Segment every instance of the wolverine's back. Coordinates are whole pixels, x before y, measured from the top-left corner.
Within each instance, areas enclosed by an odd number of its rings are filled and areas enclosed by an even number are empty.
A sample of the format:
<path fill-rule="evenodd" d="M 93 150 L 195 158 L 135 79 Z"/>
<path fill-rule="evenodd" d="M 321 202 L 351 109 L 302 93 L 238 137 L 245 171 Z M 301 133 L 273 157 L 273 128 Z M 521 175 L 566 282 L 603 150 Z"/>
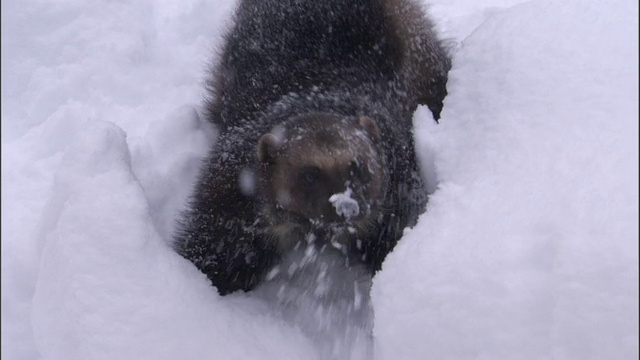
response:
<path fill-rule="evenodd" d="M 446 73 L 450 66 L 449 57 L 433 32 L 432 25 L 418 4 L 407 0 L 245 0 L 240 2 L 236 15 L 234 28 L 229 33 L 213 78 L 211 82 L 212 100 L 209 109 L 211 113 L 210 120 L 224 128 L 257 111 L 264 111 L 266 106 L 289 93 L 304 93 L 311 89 L 329 90 L 367 87 L 369 83 L 395 83 L 386 88 L 407 92 L 411 106 L 420 103 L 430 105 L 441 101 L 445 94 Z"/>

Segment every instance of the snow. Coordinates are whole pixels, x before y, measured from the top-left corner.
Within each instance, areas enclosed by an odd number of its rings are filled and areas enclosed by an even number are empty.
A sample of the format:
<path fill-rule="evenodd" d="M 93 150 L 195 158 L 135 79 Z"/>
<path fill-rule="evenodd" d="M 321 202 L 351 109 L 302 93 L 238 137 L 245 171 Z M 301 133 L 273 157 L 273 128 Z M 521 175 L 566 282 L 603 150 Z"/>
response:
<path fill-rule="evenodd" d="M 333 194 L 329 199 L 329 201 L 335 209 L 338 216 L 344 216 L 347 220 L 355 216 L 358 216 L 360 210 L 359 207 L 358 202 L 351 197 L 352 193 L 352 189 L 348 187 L 344 192 L 340 193 Z"/>
<path fill-rule="evenodd" d="M 293 326 L 314 342 L 316 349 L 302 358 L 313 358 L 317 352 L 320 359 L 371 359 L 373 350 L 371 335 L 373 316 L 368 294 L 371 287 L 371 276 L 365 268 L 360 266 L 348 267 L 344 257 L 337 246 L 317 246 L 315 234 L 308 234 L 303 242 L 298 244 L 290 254 L 268 274 L 266 283 L 253 290 L 255 296 L 269 303 L 273 312 Z"/>
<path fill-rule="evenodd" d="M 51 190 L 54 195 L 44 216 L 56 224 L 46 235 L 33 304 L 32 317 L 33 330 L 38 348 L 44 358 L 64 359 L 204 358 L 217 349 L 209 344 L 225 344 L 225 355 L 229 358 L 256 358 L 261 356 L 296 359 L 304 355 L 295 348 L 283 348 L 277 344 L 301 337 L 291 330 L 271 321 L 255 311 L 262 305 L 248 299 L 224 302 L 212 292 L 203 277 L 169 249 L 162 241 L 152 223 L 142 188 L 133 174 L 124 132 L 110 122 L 96 122 L 83 128 L 83 135 L 66 149 Z M 274 335 L 254 339 L 256 347 L 246 347 L 234 338 L 266 330 Z"/>
<path fill-rule="evenodd" d="M 363 302 L 358 314 L 341 320 L 373 329 L 373 336 L 343 323 L 330 309 L 313 307 L 319 303 L 293 303 L 319 273 L 303 275 L 277 299 L 278 279 L 254 294 L 219 297 L 204 275 L 168 247 L 174 220 L 192 186 L 199 162 L 215 139 L 215 131 L 200 119 L 206 69 L 234 8 L 234 1 L 171 0 L 103 2 L 25 0 L 2 3 L 2 356 L 10 359 L 308 359 L 332 357 L 359 359 L 634 359 L 638 357 L 638 4 L 632 1 L 601 1 L 433 0 L 429 9 L 444 36 L 450 38 L 455 52 L 442 118 L 436 126 L 427 108 L 419 108 L 415 116 L 417 144 L 431 195 L 426 213 L 405 235 L 371 283 L 359 283 L 357 270 L 342 280 L 357 285 L 349 293 Z M 370 285 L 373 316 L 363 294 Z"/>
<path fill-rule="evenodd" d="M 379 358 L 428 359 L 630 359 L 638 356 L 638 180 L 637 33 L 636 5 L 622 2 L 608 3 L 605 10 L 600 3 L 538 1 L 523 4 L 494 15 L 463 41 L 454 61 L 440 125 L 425 127 L 426 145 L 433 151 L 438 185 L 422 218 L 387 259 L 373 285 L 373 301 L 376 317 L 374 330 Z M 424 110 L 417 113 L 415 122 L 429 122 Z"/>

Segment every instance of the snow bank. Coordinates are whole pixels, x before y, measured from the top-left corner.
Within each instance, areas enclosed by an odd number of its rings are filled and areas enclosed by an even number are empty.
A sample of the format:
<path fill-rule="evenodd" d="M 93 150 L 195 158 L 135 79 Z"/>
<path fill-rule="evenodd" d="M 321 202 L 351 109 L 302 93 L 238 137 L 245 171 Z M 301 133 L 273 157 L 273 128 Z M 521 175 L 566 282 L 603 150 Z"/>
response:
<path fill-rule="evenodd" d="M 432 152 L 439 184 L 417 226 L 408 232 L 374 281 L 373 298 L 375 313 L 376 358 L 385 359 L 632 359 L 638 357 L 638 85 L 637 4 L 630 2 L 538 1 L 520 5 L 491 16 L 464 42 L 456 55 L 440 126 L 424 126 L 423 148 Z M 423 109 L 416 114 L 416 122 L 430 121 Z"/>
<path fill-rule="evenodd" d="M 122 130 L 109 123 L 94 122 L 84 127 L 83 134 L 66 149 L 54 183 L 53 194 L 44 216 L 56 225 L 46 234 L 33 305 L 33 328 L 38 349 L 44 358 L 63 359 L 201 359 L 216 355 L 225 358 L 276 358 L 299 359 L 307 352 L 303 345 L 283 347 L 282 343 L 296 338 L 298 344 L 305 344 L 302 336 L 267 317 L 260 303 L 244 298 L 221 300 L 208 284 L 204 276 L 162 242 L 152 224 L 144 194 L 132 171 L 125 135 Z M 252 346 L 245 346 L 245 336 Z"/>
<path fill-rule="evenodd" d="M 527 359 L 542 358 L 629 359 L 638 357 L 638 70 L 637 5 L 627 1 L 539 1 L 499 0 L 434 0 L 431 9 L 443 31 L 461 44 L 456 56 L 440 126 L 433 123 L 426 108 L 416 114 L 417 137 L 425 165 L 432 197 L 425 213 L 388 259 L 373 283 L 374 338 L 348 327 L 337 347 L 353 358 L 367 358 L 372 342 L 377 359 Z M 336 340 L 308 336 L 326 323 L 314 321 L 313 304 L 297 303 L 298 313 L 285 313 L 290 303 L 269 303 L 260 295 L 219 297 L 203 275 L 167 247 L 175 216 L 191 187 L 198 163 L 216 134 L 199 119 L 205 69 L 235 2 L 194 0 L 94 2 L 26 0 L 2 3 L 2 356 L 11 359 L 311 359 L 328 356 L 317 343 Z M 306 292 L 304 277 L 289 292 Z M 369 312 L 361 320 L 369 326 Z"/>

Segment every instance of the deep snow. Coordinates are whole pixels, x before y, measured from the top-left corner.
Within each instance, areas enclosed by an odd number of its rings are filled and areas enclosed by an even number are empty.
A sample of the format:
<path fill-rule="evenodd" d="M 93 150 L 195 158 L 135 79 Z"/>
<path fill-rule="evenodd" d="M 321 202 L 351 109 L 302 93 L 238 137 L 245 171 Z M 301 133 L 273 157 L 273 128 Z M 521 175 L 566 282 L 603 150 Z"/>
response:
<path fill-rule="evenodd" d="M 417 141 L 431 195 L 427 211 L 401 241 L 373 281 L 371 298 L 373 335 L 346 327 L 332 339 L 312 337 L 315 321 L 336 315 L 325 312 L 314 318 L 312 304 L 297 304 L 298 312 L 289 312 L 267 289 L 257 294 L 219 297 L 203 275 L 167 247 L 174 217 L 189 191 L 199 163 L 216 133 L 199 119 L 205 71 L 233 8 L 234 1 L 135 1 L 103 2 L 22 0 L 2 3 L 2 356 L 11 359 L 309 359 L 328 356 L 327 341 L 347 358 L 411 359 L 636 359 L 638 354 L 638 4 L 627 0 L 604 1 L 432 0 L 430 10 L 443 34 L 451 39 L 456 51 L 440 125 L 435 125 L 427 108 L 419 108 L 415 117 Z"/>

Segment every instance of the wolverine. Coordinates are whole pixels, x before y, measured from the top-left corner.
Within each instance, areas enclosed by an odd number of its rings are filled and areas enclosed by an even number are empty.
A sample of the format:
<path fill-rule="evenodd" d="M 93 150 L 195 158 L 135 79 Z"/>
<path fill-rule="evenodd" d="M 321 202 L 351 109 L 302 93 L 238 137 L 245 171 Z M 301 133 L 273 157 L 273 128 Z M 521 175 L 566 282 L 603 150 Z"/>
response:
<path fill-rule="evenodd" d="M 414 225 L 425 208 L 427 199 L 415 152 L 412 123 L 413 114 L 419 104 L 428 106 L 437 122 L 442 109 L 451 57 L 419 2 L 412 0 L 241 0 L 208 83 L 207 117 L 220 133 L 205 160 L 186 209 L 180 217 L 173 244 L 176 251 L 203 272 L 222 295 L 239 290 L 249 291 L 262 282 L 286 254 L 302 244 L 340 253 L 346 263 L 362 265 L 373 275 L 407 228 Z"/>

